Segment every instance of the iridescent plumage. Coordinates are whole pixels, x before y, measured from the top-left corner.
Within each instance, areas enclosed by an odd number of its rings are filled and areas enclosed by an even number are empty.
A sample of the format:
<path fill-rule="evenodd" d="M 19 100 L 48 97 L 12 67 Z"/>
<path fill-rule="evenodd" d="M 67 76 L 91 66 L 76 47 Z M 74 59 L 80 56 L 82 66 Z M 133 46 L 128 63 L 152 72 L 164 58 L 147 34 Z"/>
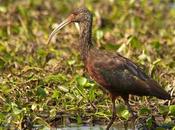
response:
<path fill-rule="evenodd" d="M 116 113 L 115 102 L 116 97 L 121 96 L 124 100 L 130 111 L 131 111 L 128 101 L 129 94 L 141 96 L 154 96 L 161 99 L 170 99 L 170 95 L 154 80 L 149 76 L 144 73 L 137 65 L 130 60 L 120 55 L 120 54 L 103 51 L 96 49 L 93 45 L 91 37 L 92 25 L 92 15 L 88 9 L 84 8 L 80 8 L 71 13 L 71 15 L 64 21 L 60 24 L 58 26 L 51 34 L 48 41 L 49 43 L 51 39 L 62 27 L 72 22 L 76 22 L 79 23 L 80 27 L 80 46 L 81 56 L 88 74 L 99 84 L 106 90 L 110 93 L 113 105 L 113 113 L 112 118 L 106 129 L 109 129 L 113 123 L 116 117 Z"/>

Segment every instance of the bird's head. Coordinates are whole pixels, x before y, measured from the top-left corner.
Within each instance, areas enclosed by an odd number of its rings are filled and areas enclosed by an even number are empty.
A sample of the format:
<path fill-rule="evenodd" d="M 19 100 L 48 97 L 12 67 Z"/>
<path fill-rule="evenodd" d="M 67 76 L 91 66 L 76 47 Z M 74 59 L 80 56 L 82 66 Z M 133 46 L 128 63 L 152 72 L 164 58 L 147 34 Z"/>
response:
<path fill-rule="evenodd" d="M 92 19 L 91 14 L 90 12 L 87 8 L 83 7 L 84 8 L 80 8 L 73 11 L 69 17 L 72 17 L 72 22 L 79 22 L 77 23 L 87 21 L 89 21 L 87 22 L 91 21 L 91 17 Z"/>
<path fill-rule="evenodd" d="M 70 23 L 75 22 L 79 23 L 86 22 L 91 22 L 92 20 L 92 15 L 88 9 L 84 7 L 82 8 L 80 8 L 75 10 L 61 23 L 53 30 L 49 37 L 48 42 L 49 43 L 54 35 L 58 33 L 57 32 L 65 26 L 69 24 Z"/>

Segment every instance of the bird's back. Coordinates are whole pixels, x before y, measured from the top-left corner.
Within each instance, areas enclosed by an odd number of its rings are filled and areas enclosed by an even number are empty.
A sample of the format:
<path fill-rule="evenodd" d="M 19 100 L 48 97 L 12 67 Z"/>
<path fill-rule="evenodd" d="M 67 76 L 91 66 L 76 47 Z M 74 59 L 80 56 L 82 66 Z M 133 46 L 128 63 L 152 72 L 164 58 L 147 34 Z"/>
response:
<path fill-rule="evenodd" d="M 92 49 L 89 53 L 87 58 L 86 65 L 87 70 L 90 76 L 98 83 L 108 91 L 113 94 L 122 96 L 131 94 L 135 95 L 144 96 L 154 96 L 161 99 L 170 99 L 170 95 L 154 80 L 149 76 L 144 73 L 137 65 L 128 59 L 118 54 L 115 54 L 103 51 L 100 51 L 96 49 Z"/>

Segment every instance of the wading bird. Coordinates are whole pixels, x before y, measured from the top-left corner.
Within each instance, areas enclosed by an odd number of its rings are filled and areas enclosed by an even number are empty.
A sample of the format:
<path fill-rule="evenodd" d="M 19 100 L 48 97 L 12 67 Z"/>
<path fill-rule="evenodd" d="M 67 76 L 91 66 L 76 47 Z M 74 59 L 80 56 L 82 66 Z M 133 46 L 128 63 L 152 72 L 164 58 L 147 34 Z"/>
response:
<path fill-rule="evenodd" d="M 103 88 L 108 91 L 112 100 L 112 117 L 106 129 L 109 130 L 109 129 L 115 120 L 116 118 L 116 114 L 115 99 L 119 96 L 120 96 L 124 99 L 125 103 L 128 107 L 128 108 L 132 113 L 130 106 L 128 102 L 129 94 L 140 96 L 154 96 L 161 99 L 170 99 L 170 95 L 155 81 L 149 76 L 144 73 L 135 63 L 128 59 L 116 53 L 112 53 L 100 50 L 94 47 L 91 37 L 92 29 L 92 15 L 90 11 L 86 8 L 79 8 L 71 13 L 70 16 L 55 28 L 49 37 L 48 42 L 49 43 L 54 35 L 62 28 L 67 25 L 71 23 L 76 22 L 79 24 L 80 28 L 80 49 L 81 57 L 84 63 L 87 73 Z"/>

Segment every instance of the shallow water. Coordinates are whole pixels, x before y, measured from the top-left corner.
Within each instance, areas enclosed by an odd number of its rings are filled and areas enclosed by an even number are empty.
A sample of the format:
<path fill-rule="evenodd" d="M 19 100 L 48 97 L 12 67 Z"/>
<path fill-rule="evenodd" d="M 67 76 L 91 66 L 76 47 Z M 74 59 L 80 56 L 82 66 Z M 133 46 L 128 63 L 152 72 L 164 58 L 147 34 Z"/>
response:
<path fill-rule="evenodd" d="M 105 130 L 105 127 L 101 127 L 95 126 L 93 127 L 84 126 L 80 127 L 72 127 L 58 128 L 45 128 L 42 130 Z M 120 129 L 122 128 L 118 128 L 118 129 L 113 127 L 109 130 L 125 130 L 124 128 Z M 130 130 L 132 129 L 127 129 Z"/>
<path fill-rule="evenodd" d="M 75 122 L 75 124 L 73 123 L 69 126 L 58 128 L 54 128 L 44 127 L 40 125 L 37 125 L 33 126 L 32 130 L 105 130 L 106 128 L 106 126 L 104 125 L 94 125 L 96 126 L 86 125 L 78 126 Z M 119 123 L 117 124 L 113 124 L 113 126 L 109 129 L 112 130 L 148 130 L 148 128 L 143 124 L 139 123 L 134 125 L 135 128 L 131 127 L 134 126 L 129 123 L 128 122 L 127 126 L 126 128 L 126 124 L 125 125 L 126 129 L 125 127 L 124 129 L 124 125 L 123 123 Z M 159 130 L 157 129 L 162 130 L 172 130 L 172 129 L 174 125 L 172 124 L 173 125 L 167 124 L 162 124 L 164 125 L 153 127 L 150 128 L 153 130 L 157 130 L 155 129 Z"/>
<path fill-rule="evenodd" d="M 106 126 L 101 126 L 97 125 L 95 126 L 83 126 L 77 127 L 73 126 L 75 127 L 71 127 L 57 128 L 48 128 L 46 127 L 41 130 L 105 130 Z M 111 127 L 110 130 L 126 130 L 124 128 L 119 126 L 120 127 L 117 126 L 115 127 Z M 127 128 L 127 130 L 133 130 L 131 128 Z M 35 129 L 37 130 L 37 128 Z"/>

